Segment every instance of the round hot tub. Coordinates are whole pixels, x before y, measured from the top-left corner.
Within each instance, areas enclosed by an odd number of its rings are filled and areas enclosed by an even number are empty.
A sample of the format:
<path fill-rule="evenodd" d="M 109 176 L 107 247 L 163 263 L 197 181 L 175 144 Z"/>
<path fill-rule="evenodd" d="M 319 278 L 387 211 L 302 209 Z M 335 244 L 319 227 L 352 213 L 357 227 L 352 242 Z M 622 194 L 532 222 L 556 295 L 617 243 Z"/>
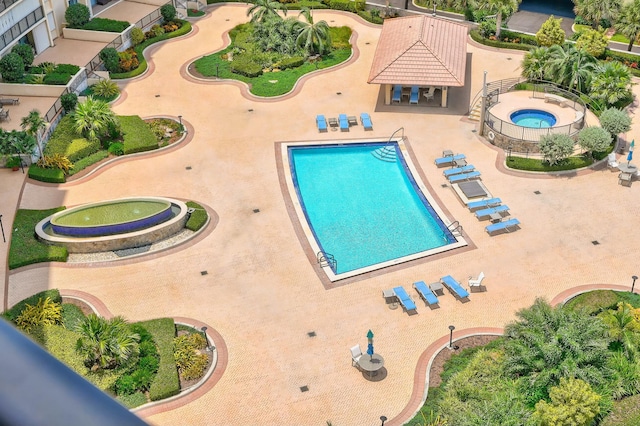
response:
<path fill-rule="evenodd" d="M 556 117 L 551 113 L 546 111 L 535 109 L 523 109 L 511 113 L 510 118 L 513 123 L 521 127 L 534 128 L 549 128 L 554 126 L 557 121 Z"/>

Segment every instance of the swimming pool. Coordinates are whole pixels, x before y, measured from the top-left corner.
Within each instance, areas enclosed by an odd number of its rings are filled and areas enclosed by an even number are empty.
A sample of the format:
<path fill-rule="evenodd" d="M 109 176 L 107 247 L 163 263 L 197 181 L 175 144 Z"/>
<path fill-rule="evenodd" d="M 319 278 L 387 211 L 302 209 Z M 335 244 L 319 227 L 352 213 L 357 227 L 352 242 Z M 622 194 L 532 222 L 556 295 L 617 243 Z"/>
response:
<path fill-rule="evenodd" d="M 333 256 L 337 265 L 330 265 L 335 280 L 446 250 L 458 245 L 461 239 L 453 236 L 441 218 L 445 216 L 421 183 L 416 181 L 405 156 L 397 143 L 391 144 L 396 153 L 396 161 L 383 161 L 373 156 L 372 152 L 383 147 L 387 143 L 349 143 L 339 144 L 288 146 L 287 153 L 292 181 L 304 220 L 309 228 L 314 249 Z"/>
<path fill-rule="evenodd" d="M 510 116 L 511 121 L 515 124 L 519 126 L 531 128 L 548 128 L 554 126 L 556 123 L 556 117 L 552 114 L 543 110 L 531 109 L 524 109 L 513 112 Z"/>

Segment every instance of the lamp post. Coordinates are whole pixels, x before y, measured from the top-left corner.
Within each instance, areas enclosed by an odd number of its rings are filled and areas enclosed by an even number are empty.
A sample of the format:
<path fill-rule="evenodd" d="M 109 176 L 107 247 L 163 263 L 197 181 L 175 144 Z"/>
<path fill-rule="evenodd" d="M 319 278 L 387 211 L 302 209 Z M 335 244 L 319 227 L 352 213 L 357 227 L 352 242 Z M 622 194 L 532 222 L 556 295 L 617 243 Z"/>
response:
<path fill-rule="evenodd" d="M 206 350 L 207 351 L 211 351 L 211 347 L 210 346 L 208 337 L 206 332 L 207 328 L 208 327 L 204 326 L 200 328 L 202 332 L 203 333 L 207 343 Z"/>
<path fill-rule="evenodd" d="M 2 234 L 3 242 L 7 243 L 6 242 L 6 240 L 4 230 L 2 223 L 2 214 L 0 214 L 0 229 Z"/>
<path fill-rule="evenodd" d="M 638 278 L 638 276 L 634 276 L 636 275 L 632 276 L 632 281 L 633 279 L 631 291 L 633 294 L 634 290 L 635 283 Z M 1 219 L 1 214 L 0 217 Z M 1 221 L 0 223 L 1 225 Z M 4 234 L 3 235 L 4 237 Z"/>
<path fill-rule="evenodd" d="M 435 18 L 436 14 L 436 0 L 433 0 L 433 15 Z"/>
<path fill-rule="evenodd" d="M 449 349 L 454 349 L 453 345 L 452 344 L 452 335 L 455 328 L 455 326 L 451 325 L 448 327 L 450 331 L 450 338 Z"/>
<path fill-rule="evenodd" d="M 381 426 L 384 426 L 384 424 L 387 419 L 387 417 L 383 415 L 383 416 L 380 417 L 381 422 Z"/>

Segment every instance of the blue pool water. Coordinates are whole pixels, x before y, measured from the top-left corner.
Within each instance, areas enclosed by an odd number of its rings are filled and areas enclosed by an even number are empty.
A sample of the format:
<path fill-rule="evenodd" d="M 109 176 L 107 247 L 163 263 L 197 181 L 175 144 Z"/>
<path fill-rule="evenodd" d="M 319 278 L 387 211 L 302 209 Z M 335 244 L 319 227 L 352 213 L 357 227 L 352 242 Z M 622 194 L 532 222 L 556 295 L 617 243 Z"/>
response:
<path fill-rule="evenodd" d="M 531 128 L 549 128 L 556 124 L 556 119 L 554 115 L 546 111 L 531 109 L 524 109 L 512 113 L 510 117 L 511 121 L 519 126 Z"/>
<path fill-rule="evenodd" d="M 289 147 L 288 152 L 294 184 L 308 223 L 318 244 L 324 252 L 333 255 L 337 263 L 336 275 L 443 246 L 456 241 L 419 189 L 409 171 L 399 149 L 395 146 L 397 157 L 395 162 L 383 161 L 374 157 L 371 152 L 385 144 L 360 144 L 294 147 Z"/>

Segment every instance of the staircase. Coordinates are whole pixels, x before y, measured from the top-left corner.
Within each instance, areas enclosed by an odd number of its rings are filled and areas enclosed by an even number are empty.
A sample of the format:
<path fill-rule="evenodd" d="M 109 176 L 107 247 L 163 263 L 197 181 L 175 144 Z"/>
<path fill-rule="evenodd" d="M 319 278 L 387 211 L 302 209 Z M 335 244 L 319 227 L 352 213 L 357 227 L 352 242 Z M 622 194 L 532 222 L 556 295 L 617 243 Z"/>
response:
<path fill-rule="evenodd" d="M 468 115 L 468 119 L 472 121 L 478 122 L 480 121 L 480 117 L 481 109 L 482 99 L 479 99 L 476 103 L 471 109 Z"/>
<path fill-rule="evenodd" d="M 337 268 L 337 262 L 332 254 L 326 253 L 325 253 L 321 251 L 316 254 L 317 259 L 317 263 L 322 267 L 330 267 L 336 274 Z"/>
<path fill-rule="evenodd" d="M 389 144 L 377 149 L 372 152 L 373 156 L 383 161 L 395 163 L 397 159 L 397 155 L 396 146 L 392 144 Z"/>

